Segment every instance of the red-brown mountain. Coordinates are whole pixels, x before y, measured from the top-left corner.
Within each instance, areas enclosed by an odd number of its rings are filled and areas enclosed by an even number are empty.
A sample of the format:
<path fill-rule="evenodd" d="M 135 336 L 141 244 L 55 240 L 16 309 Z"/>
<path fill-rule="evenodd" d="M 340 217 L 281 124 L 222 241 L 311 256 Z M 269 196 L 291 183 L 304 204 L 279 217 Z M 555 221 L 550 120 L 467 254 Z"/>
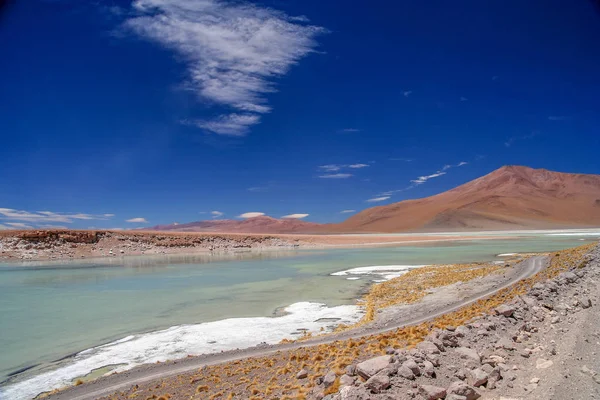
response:
<path fill-rule="evenodd" d="M 482 177 L 445 192 L 427 198 L 404 201 L 388 205 L 369 208 L 353 216 L 341 223 L 321 226 L 321 230 L 331 232 L 387 232 L 510 229 L 600 226 L 600 175 L 594 175 L 563 173 L 520 166 L 505 166 Z"/>
<path fill-rule="evenodd" d="M 143 230 L 175 231 L 188 232 L 208 232 L 231 233 L 270 233 L 274 234 L 297 233 L 311 233 L 317 231 L 320 224 L 293 219 L 278 219 L 266 216 L 261 216 L 242 220 L 209 220 L 180 224 L 160 225 Z"/>

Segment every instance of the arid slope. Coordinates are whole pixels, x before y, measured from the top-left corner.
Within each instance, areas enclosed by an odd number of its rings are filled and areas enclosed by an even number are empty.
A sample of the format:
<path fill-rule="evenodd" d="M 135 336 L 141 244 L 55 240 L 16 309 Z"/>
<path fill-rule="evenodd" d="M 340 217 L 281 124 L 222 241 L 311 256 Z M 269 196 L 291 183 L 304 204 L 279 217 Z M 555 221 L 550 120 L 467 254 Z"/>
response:
<path fill-rule="evenodd" d="M 384 206 L 374 207 L 363 211 L 339 224 L 327 225 L 321 228 L 330 232 L 381 232 L 507 229 L 574 227 L 600 226 L 600 175 L 570 174 L 519 166 L 505 166 L 489 174 L 451 190 L 428 198 L 404 201 Z"/>
<path fill-rule="evenodd" d="M 160 231 L 199 232 L 256 233 L 287 234 L 292 233 L 310 233 L 317 230 L 320 224 L 293 219 L 278 219 L 266 216 L 260 216 L 239 221 L 237 220 L 207 220 L 181 224 L 161 225 L 150 228 L 147 230 Z"/>

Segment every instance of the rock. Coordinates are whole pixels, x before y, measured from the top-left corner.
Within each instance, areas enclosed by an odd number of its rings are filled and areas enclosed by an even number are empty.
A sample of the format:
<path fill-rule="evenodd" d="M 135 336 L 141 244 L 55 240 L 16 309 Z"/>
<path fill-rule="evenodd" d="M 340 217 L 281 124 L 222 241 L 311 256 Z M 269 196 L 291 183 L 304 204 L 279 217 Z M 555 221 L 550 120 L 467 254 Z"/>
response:
<path fill-rule="evenodd" d="M 297 379 L 303 379 L 307 378 L 308 374 L 308 372 L 304 369 L 303 369 L 299 371 L 296 376 Z"/>
<path fill-rule="evenodd" d="M 368 379 L 376 374 L 380 371 L 389 366 L 390 362 L 392 361 L 392 357 L 388 355 L 385 355 L 369 359 L 356 365 L 356 371 L 359 375 L 365 379 Z"/>
<path fill-rule="evenodd" d="M 417 345 L 417 349 L 418 349 L 427 354 L 440 354 L 440 349 L 433 343 L 429 341 L 423 341 Z"/>
<path fill-rule="evenodd" d="M 368 379 L 366 383 L 365 382 L 365 387 L 369 388 L 373 393 L 379 393 L 384 390 L 391 386 L 390 378 L 386 375 L 382 374 L 377 374 Z"/>
<path fill-rule="evenodd" d="M 458 347 L 459 345 L 458 340 L 459 336 L 457 336 L 457 334 L 458 328 L 454 332 L 446 331 L 442 331 L 438 336 L 438 338 L 442 343 L 445 347 Z"/>
<path fill-rule="evenodd" d="M 469 333 L 469 328 L 468 328 L 465 326 L 460 326 L 455 329 L 454 334 L 458 337 L 463 337 Z"/>
<path fill-rule="evenodd" d="M 540 382 L 540 378 L 535 377 L 531 379 L 530 382 L 532 384 L 538 384 Z"/>
<path fill-rule="evenodd" d="M 325 388 L 327 388 L 333 385 L 335 382 L 337 378 L 337 377 L 334 371 L 330 371 L 323 377 L 322 384 L 323 384 Z"/>
<path fill-rule="evenodd" d="M 475 361 L 479 363 L 481 362 L 481 358 L 479 354 L 474 350 L 469 348 L 463 347 L 459 347 L 455 349 L 455 352 L 458 353 L 461 358 Z"/>
<path fill-rule="evenodd" d="M 512 316 L 515 310 L 515 307 L 504 304 L 502 304 L 495 309 L 496 314 L 501 315 L 508 317 Z"/>
<path fill-rule="evenodd" d="M 354 365 L 348 365 L 345 370 L 346 371 L 346 375 L 351 376 L 355 376 L 356 374 L 356 366 Z"/>
<path fill-rule="evenodd" d="M 340 377 L 340 386 L 352 386 L 354 383 L 356 379 L 355 377 L 352 377 L 348 375 L 345 374 Z"/>
<path fill-rule="evenodd" d="M 435 371 L 433 363 L 429 361 L 424 361 L 423 366 L 422 375 L 428 377 L 434 377 L 435 375 Z"/>
<path fill-rule="evenodd" d="M 417 376 L 420 376 L 421 372 L 419 367 L 415 361 L 411 360 L 406 360 L 402 365 L 402 367 L 405 367 L 411 370 L 412 373 Z"/>
<path fill-rule="evenodd" d="M 428 400 L 432 400 L 443 399 L 446 395 L 446 389 L 441 387 L 438 387 L 430 385 L 421 385 L 419 389 L 419 392 Z"/>
<path fill-rule="evenodd" d="M 559 275 L 559 279 L 560 278 L 564 280 L 568 283 L 573 283 L 577 281 L 579 279 L 577 275 L 569 271 L 568 271 Z"/>
<path fill-rule="evenodd" d="M 476 387 L 484 385 L 488 380 L 488 373 L 481 369 L 477 368 L 477 369 L 472 370 L 467 373 L 467 382 L 468 384 Z"/>
<path fill-rule="evenodd" d="M 406 379 L 413 380 L 415 379 L 415 376 L 413 372 L 407 367 L 403 365 L 398 369 L 397 374 L 397 375 L 401 377 Z"/>
<path fill-rule="evenodd" d="M 539 369 L 546 369 L 552 366 L 553 364 L 554 363 L 550 360 L 548 360 L 541 358 L 537 360 L 536 361 L 536 368 Z"/>
<path fill-rule="evenodd" d="M 588 297 L 583 297 L 580 302 L 581 302 L 581 307 L 585 309 L 592 307 L 592 304 L 591 299 L 587 298 Z"/>
<path fill-rule="evenodd" d="M 371 396 L 365 389 L 352 386 L 345 386 L 340 389 L 339 394 L 339 400 L 370 400 Z"/>
<path fill-rule="evenodd" d="M 496 342 L 495 347 L 496 349 L 515 350 L 516 348 L 513 342 L 509 339 L 505 337 L 503 338 L 502 338 Z"/>
<path fill-rule="evenodd" d="M 468 398 L 465 396 L 463 396 L 455 394 L 448 394 L 445 398 L 445 400 L 465 400 Z"/>
<path fill-rule="evenodd" d="M 467 371 L 463 369 L 458 369 L 454 374 L 455 377 L 461 380 L 465 380 L 467 375 Z"/>
<path fill-rule="evenodd" d="M 475 400 L 482 396 L 471 386 L 461 381 L 456 381 L 451 383 L 447 390 L 448 395 L 454 394 L 455 395 L 464 396 L 468 400 Z"/>

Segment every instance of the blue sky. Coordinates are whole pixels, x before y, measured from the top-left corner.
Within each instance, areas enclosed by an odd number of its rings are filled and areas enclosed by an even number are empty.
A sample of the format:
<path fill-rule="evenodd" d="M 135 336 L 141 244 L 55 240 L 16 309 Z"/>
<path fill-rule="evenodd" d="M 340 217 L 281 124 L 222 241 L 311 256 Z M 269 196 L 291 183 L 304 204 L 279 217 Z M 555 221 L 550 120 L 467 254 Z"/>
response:
<path fill-rule="evenodd" d="M 510 163 L 567 172 L 600 173 L 600 112 L 600 51 L 600 14 L 591 1 L 404 1 L 375 3 L 354 1 L 278 0 L 246 3 L 210 0 L 71 1 L 67 0 L 14 1 L 0 13 L 0 162 L 0 228 L 50 226 L 124 228 L 215 218 L 234 218 L 251 211 L 276 217 L 309 214 L 304 219 L 319 222 L 339 221 L 367 207 L 436 194 Z"/>

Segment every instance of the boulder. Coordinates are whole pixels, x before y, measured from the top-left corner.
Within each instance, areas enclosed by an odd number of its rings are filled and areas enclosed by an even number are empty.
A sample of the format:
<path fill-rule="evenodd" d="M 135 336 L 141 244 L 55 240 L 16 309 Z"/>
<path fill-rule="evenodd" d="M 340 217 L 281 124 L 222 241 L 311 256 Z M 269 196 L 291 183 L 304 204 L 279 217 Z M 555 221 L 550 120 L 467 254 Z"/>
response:
<path fill-rule="evenodd" d="M 496 349 L 515 350 L 516 348 L 513 342 L 509 339 L 505 337 L 500 339 L 496 342 L 495 347 Z"/>
<path fill-rule="evenodd" d="M 422 375 L 428 377 L 434 377 L 435 375 L 435 371 L 434 366 L 432 362 L 426 360 L 423 364 Z"/>
<path fill-rule="evenodd" d="M 467 383 L 472 386 L 478 387 L 484 385 L 488 380 L 488 373 L 481 369 L 477 368 L 468 372 L 467 377 Z"/>
<path fill-rule="evenodd" d="M 411 360 L 406 360 L 402 365 L 402 367 L 406 367 L 412 371 L 414 375 L 419 376 L 420 376 L 421 372 L 419 367 L 415 361 Z"/>
<path fill-rule="evenodd" d="M 465 326 L 460 326 L 455 329 L 454 334 L 458 337 L 463 337 L 468 334 L 470 330 Z"/>
<path fill-rule="evenodd" d="M 377 374 L 368 379 L 366 383 L 365 382 L 365 387 L 369 388 L 373 393 L 379 393 L 384 390 L 391 386 L 390 377 L 384 374 Z"/>
<path fill-rule="evenodd" d="M 495 309 L 496 314 L 501 315 L 508 317 L 512 316 L 515 310 L 515 307 L 504 304 L 502 304 Z"/>
<path fill-rule="evenodd" d="M 461 358 L 475 361 L 479 363 L 481 362 L 481 358 L 479 354 L 475 350 L 465 347 L 459 347 L 455 349 L 455 351 Z"/>
<path fill-rule="evenodd" d="M 322 384 L 323 384 L 325 388 L 327 388 L 333 385 L 335 382 L 337 378 L 337 377 L 334 371 L 330 371 L 323 377 Z"/>
<path fill-rule="evenodd" d="M 445 388 L 429 385 L 421 385 L 419 389 L 420 394 L 427 400 L 431 400 L 444 399 L 446 395 L 446 390 Z"/>
<path fill-rule="evenodd" d="M 477 392 L 475 388 L 461 381 L 455 381 L 448 387 L 447 392 L 448 395 L 454 394 L 455 395 L 464 396 L 468 400 L 475 400 L 482 396 Z"/>
<path fill-rule="evenodd" d="M 376 374 L 380 371 L 389 366 L 392 360 L 392 357 L 388 355 L 385 355 L 369 359 L 356 365 L 356 371 L 359 375 L 365 379 L 368 379 Z"/>
<path fill-rule="evenodd" d="M 372 396 L 363 388 L 359 388 L 352 386 L 345 386 L 340 389 L 339 394 L 339 400 L 369 400 Z"/>
<path fill-rule="evenodd" d="M 345 374 L 340 377 L 340 386 L 350 386 L 354 385 L 356 378 Z"/>
<path fill-rule="evenodd" d="M 427 354 L 440 354 L 440 349 L 433 342 L 427 341 L 423 341 L 417 345 L 417 349 Z"/>
<path fill-rule="evenodd" d="M 304 369 L 303 369 L 299 371 L 296 376 L 297 379 L 303 379 L 307 378 L 308 374 L 308 372 Z"/>
<path fill-rule="evenodd" d="M 397 375 L 401 377 L 406 379 L 413 380 L 415 379 L 415 374 L 407 367 L 403 365 L 398 369 L 397 374 Z"/>

